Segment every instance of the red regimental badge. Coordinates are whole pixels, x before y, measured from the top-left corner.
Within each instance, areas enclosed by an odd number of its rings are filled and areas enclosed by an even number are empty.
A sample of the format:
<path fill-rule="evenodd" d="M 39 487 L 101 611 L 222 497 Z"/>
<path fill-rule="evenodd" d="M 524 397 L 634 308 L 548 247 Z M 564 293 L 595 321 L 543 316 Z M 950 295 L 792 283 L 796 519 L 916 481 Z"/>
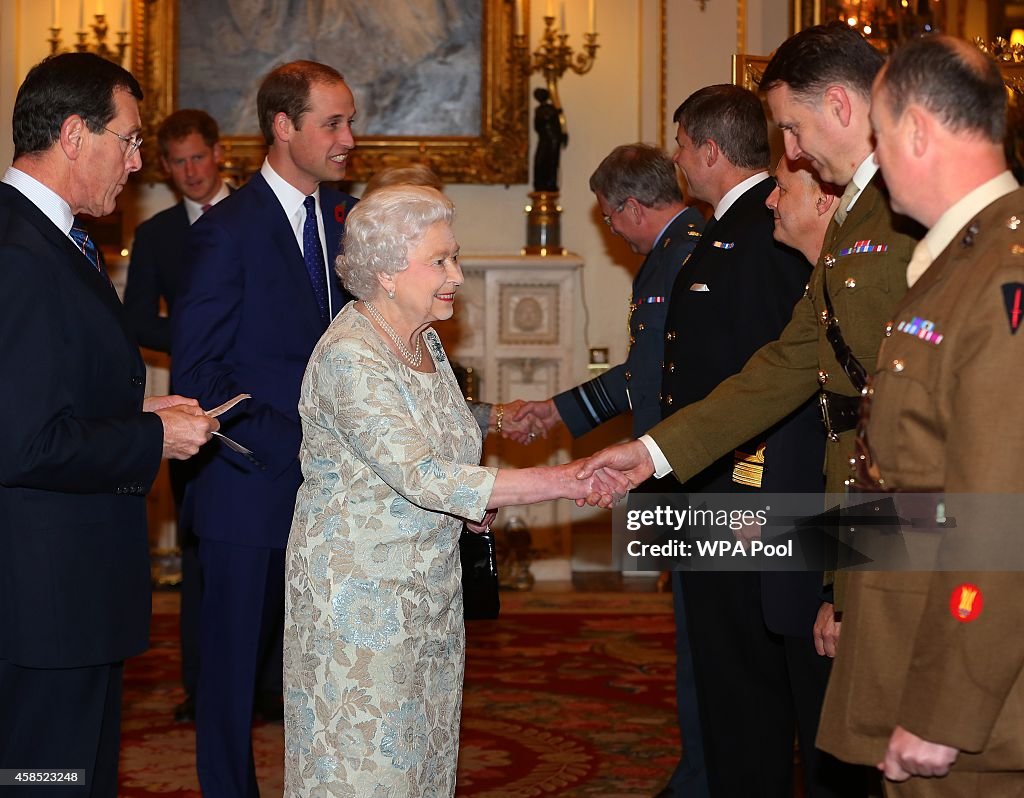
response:
<path fill-rule="evenodd" d="M 972 621 L 979 616 L 983 608 L 983 596 L 980 590 L 976 585 L 965 583 L 954 588 L 951 594 L 949 605 L 950 611 L 954 618 L 962 623 Z"/>

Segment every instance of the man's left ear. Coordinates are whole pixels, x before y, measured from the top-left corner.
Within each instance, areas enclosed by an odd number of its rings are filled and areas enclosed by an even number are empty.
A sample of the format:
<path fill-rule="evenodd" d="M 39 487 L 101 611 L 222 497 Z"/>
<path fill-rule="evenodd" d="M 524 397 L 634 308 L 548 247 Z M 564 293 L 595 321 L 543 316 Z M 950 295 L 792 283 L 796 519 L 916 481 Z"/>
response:
<path fill-rule="evenodd" d="M 213 157 L 218 166 L 222 165 L 223 159 L 223 150 L 221 144 L 216 141 L 212 148 Z"/>
<path fill-rule="evenodd" d="M 710 168 L 716 163 L 720 155 L 720 151 L 715 141 L 709 138 L 702 146 L 705 150 L 705 158 L 707 167 Z"/>
<path fill-rule="evenodd" d="M 87 131 L 87 127 L 83 118 L 76 114 L 72 114 L 64 120 L 60 127 L 59 140 L 60 147 L 69 160 L 77 160 L 81 153 L 84 146 L 84 138 Z"/>
<path fill-rule="evenodd" d="M 852 103 L 849 95 L 845 87 L 840 85 L 831 85 L 826 90 L 823 98 L 827 114 L 831 114 L 839 123 L 844 128 L 849 126 L 852 116 Z"/>
<path fill-rule="evenodd" d="M 909 143 L 912 154 L 916 157 L 923 157 L 927 150 L 934 119 L 918 105 L 911 105 L 904 110 L 903 118 L 898 123 L 900 127 L 906 127 L 900 133 L 909 137 Z"/>

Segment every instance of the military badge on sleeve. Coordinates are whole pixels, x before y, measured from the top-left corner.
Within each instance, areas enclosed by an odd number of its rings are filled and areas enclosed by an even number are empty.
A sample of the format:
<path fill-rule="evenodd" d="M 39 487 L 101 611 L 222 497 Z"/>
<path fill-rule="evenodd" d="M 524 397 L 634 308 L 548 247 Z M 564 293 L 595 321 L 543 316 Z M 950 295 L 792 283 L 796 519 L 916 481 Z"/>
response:
<path fill-rule="evenodd" d="M 950 596 L 949 609 L 954 618 L 962 623 L 972 621 L 980 615 L 983 607 L 983 597 L 979 588 L 973 584 L 965 583 L 954 588 Z"/>
<path fill-rule="evenodd" d="M 1024 319 L 1024 283 L 1017 282 L 1015 283 L 1003 283 L 1002 288 L 1005 308 L 1007 315 L 1011 334 L 1015 335 Z"/>

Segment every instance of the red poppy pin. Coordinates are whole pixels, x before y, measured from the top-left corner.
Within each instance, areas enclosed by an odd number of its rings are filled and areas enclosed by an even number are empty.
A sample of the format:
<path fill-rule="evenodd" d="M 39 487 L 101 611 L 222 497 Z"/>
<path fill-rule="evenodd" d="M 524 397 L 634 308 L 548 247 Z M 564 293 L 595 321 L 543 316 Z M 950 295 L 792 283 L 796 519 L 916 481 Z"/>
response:
<path fill-rule="evenodd" d="M 979 588 L 973 584 L 965 583 L 954 588 L 950 596 L 949 607 L 951 613 L 955 619 L 961 622 L 971 622 L 979 616 L 983 608 L 983 596 Z"/>
<path fill-rule="evenodd" d="M 340 204 L 335 207 L 334 211 L 334 215 L 335 219 L 338 223 L 344 223 L 345 218 L 347 213 L 347 209 L 344 204 Z"/>

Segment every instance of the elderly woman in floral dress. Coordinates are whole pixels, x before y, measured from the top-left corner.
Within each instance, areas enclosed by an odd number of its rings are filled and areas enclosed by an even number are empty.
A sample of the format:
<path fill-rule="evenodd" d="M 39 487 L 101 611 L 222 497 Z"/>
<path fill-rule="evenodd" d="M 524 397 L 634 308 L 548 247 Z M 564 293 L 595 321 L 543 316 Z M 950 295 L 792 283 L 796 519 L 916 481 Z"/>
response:
<path fill-rule="evenodd" d="M 358 300 L 343 308 L 314 350 L 303 381 L 299 410 L 303 427 L 301 459 L 305 481 L 299 491 L 287 551 L 287 622 L 284 663 L 286 760 L 285 796 L 373 796 L 441 798 L 455 793 L 465 642 L 457 540 L 464 523 L 481 532 L 498 507 L 557 498 L 583 499 L 626 488 L 616 474 L 600 473 L 591 481 L 578 481 L 573 464 L 517 470 L 479 467 L 481 433 L 462 397 L 440 341 L 429 323 L 449 318 L 463 278 L 452 228 L 452 203 L 433 188 L 398 186 L 375 191 L 349 214 L 338 270 L 346 287 Z"/>

